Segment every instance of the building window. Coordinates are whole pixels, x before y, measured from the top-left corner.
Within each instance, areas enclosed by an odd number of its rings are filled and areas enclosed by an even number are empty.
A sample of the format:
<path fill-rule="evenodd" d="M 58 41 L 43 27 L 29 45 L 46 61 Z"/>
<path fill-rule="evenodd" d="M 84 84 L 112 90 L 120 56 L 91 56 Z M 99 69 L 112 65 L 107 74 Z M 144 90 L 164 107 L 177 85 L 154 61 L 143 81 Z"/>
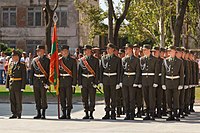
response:
<path fill-rule="evenodd" d="M 36 7 L 34 8 L 28 8 L 28 26 L 42 26 L 42 17 L 41 8 L 40 7 Z"/>
<path fill-rule="evenodd" d="M 59 7 L 56 9 L 57 17 L 58 15 L 58 20 L 57 25 L 60 27 L 67 27 L 67 17 L 68 19 L 67 14 L 68 16 L 67 12 L 67 8 L 65 7 Z"/>
<path fill-rule="evenodd" d="M 58 49 L 60 50 L 62 45 L 67 45 L 67 40 L 58 40 Z"/>
<path fill-rule="evenodd" d="M 14 7 L 10 7 L 12 8 L 3 8 L 3 16 L 2 14 L 3 20 L 3 26 L 7 27 L 10 26 L 16 26 L 16 8 Z"/>
<path fill-rule="evenodd" d="M 37 45 L 41 45 L 42 43 L 42 41 L 40 40 L 28 40 L 26 41 L 27 47 L 27 48 L 26 52 L 29 53 L 35 54 L 35 50 Z"/>

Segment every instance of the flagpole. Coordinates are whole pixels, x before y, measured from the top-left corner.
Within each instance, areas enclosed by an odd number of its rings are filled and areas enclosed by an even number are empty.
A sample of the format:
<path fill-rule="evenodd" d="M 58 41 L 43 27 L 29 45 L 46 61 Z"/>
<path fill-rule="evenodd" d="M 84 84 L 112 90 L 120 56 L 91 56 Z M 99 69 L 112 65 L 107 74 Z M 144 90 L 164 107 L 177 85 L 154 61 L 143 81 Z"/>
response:
<path fill-rule="evenodd" d="M 60 93 L 56 92 L 57 94 L 57 103 L 58 105 L 57 104 L 58 112 L 58 120 L 60 117 Z M 55 11 L 53 16 L 54 26 L 56 26 L 58 19 L 56 12 Z M 59 85 L 58 88 L 53 88 L 58 91 L 59 91 Z M 54 87 L 55 87 L 55 86 L 54 85 Z"/>

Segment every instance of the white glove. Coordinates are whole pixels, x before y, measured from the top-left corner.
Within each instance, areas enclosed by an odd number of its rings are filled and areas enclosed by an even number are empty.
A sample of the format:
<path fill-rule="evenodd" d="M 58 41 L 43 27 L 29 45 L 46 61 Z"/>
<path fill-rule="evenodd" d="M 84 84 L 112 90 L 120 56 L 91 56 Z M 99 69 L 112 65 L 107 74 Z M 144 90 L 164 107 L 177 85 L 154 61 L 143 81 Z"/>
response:
<path fill-rule="evenodd" d="M 102 89 L 103 87 L 103 83 L 99 83 L 99 85 Z"/>
<path fill-rule="evenodd" d="M 47 84 L 43 87 L 46 89 L 50 88 L 49 87 Z"/>
<path fill-rule="evenodd" d="M 79 85 L 79 88 L 82 89 L 84 87 L 81 85 Z"/>
<path fill-rule="evenodd" d="M 158 87 L 158 84 L 155 84 L 154 82 L 153 86 L 154 88 Z"/>
<path fill-rule="evenodd" d="M 142 85 L 140 84 L 139 83 L 138 88 L 142 88 Z"/>
<path fill-rule="evenodd" d="M 25 89 L 21 89 L 21 92 L 24 92 Z"/>
<path fill-rule="evenodd" d="M 162 89 L 165 90 L 166 90 L 166 85 L 162 85 Z"/>
<path fill-rule="evenodd" d="M 72 84 L 72 88 L 75 88 L 77 86 L 73 85 Z"/>
<path fill-rule="evenodd" d="M 184 89 L 188 89 L 190 87 L 188 85 L 184 85 Z"/>
<path fill-rule="evenodd" d="M 93 84 L 93 87 L 95 88 L 99 87 L 95 84 Z"/>
<path fill-rule="evenodd" d="M 122 87 L 122 83 L 120 83 L 119 86 Z"/>
<path fill-rule="evenodd" d="M 189 88 L 192 88 L 192 85 L 189 85 Z"/>
<path fill-rule="evenodd" d="M 11 89 L 7 88 L 5 89 L 8 91 Z"/>
<path fill-rule="evenodd" d="M 182 90 L 183 88 L 182 84 L 181 86 L 180 84 L 178 87 L 178 90 Z"/>
<path fill-rule="evenodd" d="M 133 87 L 138 87 L 138 85 L 137 84 L 133 84 Z"/>
<path fill-rule="evenodd" d="M 33 85 L 30 85 L 30 88 L 33 89 Z"/>
<path fill-rule="evenodd" d="M 117 84 L 116 87 L 116 89 L 120 89 L 120 85 Z"/>

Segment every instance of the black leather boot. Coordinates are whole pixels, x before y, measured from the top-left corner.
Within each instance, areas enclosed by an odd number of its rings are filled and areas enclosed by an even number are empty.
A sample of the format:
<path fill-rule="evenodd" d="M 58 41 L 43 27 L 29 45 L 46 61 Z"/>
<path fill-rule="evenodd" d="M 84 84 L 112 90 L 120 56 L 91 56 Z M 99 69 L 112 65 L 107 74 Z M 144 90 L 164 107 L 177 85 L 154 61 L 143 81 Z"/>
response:
<path fill-rule="evenodd" d="M 111 118 L 112 120 L 116 120 L 116 115 L 115 111 L 111 111 Z"/>
<path fill-rule="evenodd" d="M 62 110 L 63 114 L 59 119 L 66 119 L 66 110 Z"/>
<path fill-rule="evenodd" d="M 175 120 L 173 114 L 172 116 L 172 111 L 170 111 L 169 113 L 169 117 L 165 120 L 167 121 L 171 121 Z"/>
<path fill-rule="evenodd" d="M 66 119 L 71 119 L 71 109 L 68 109 L 67 112 Z"/>
<path fill-rule="evenodd" d="M 106 111 L 106 113 L 104 117 L 101 118 L 103 119 L 110 119 L 110 116 L 109 111 Z"/>
<path fill-rule="evenodd" d="M 39 110 L 41 109 L 37 110 L 37 115 L 33 118 L 36 119 L 40 119 L 41 117 L 41 110 Z"/>
<path fill-rule="evenodd" d="M 93 111 L 90 111 L 90 114 L 89 119 L 94 119 L 93 115 Z"/>
<path fill-rule="evenodd" d="M 190 110 L 188 111 L 192 112 L 195 112 L 194 107 L 193 109 L 194 104 L 192 104 L 194 103 L 190 104 Z"/>
<path fill-rule="evenodd" d="M 125 117 L 124 120 L 130 120 L 130 114 L 127 112 Z"/>
<path fill-rule="evenodd" d="M 147 111 L 146 115 L 147 116 L 142 119 L 144 120 L 150 120 L 151 119 L 149 113 Z"/>
<path fill-rule="evenodd" d="M 180 121 L 177 111 L 176 109 L 174 112 L 174 117 L 176 121 Z"/>
<path fill-rule="evenodd" d="M 45 116 L 46 110 L 44 109 L 43 108 L 42 113 L 41 119 L 46 119 L 46 114 Z"/>
<path fill-rule="evenodd" d="M 86 110 L 85 115 L 83 118 L 84 119 L 89 119 L 88 110 L 87 112 Z"/>

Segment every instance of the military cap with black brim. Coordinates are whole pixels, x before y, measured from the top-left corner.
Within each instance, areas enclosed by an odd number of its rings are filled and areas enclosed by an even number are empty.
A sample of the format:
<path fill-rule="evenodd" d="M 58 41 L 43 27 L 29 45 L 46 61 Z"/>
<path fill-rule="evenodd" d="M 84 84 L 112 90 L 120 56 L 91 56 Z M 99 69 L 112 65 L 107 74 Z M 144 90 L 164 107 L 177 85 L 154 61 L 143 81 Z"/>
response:
<path fill-rule="evenodd" d="M 83 50 L 90 49 L 88 50 L 92 50 L 92 46 L 88 45 L 84 45 Z"/>
<path fill-rule="evenodd" d="M 176 51 L 181 52 L 182 52 L 182 50 L 179 46 L 178 48 L 177 46 Z"/>
<path fill-rule="evenodd" d="M 131 48 L 132 50 L 133 47 L 134 46 L 128 43 L 125 45 L 125 50 L 127 48 Z"/>
<path fill-rule="evenodd" d="M 143 44 L 143 49 L 151 49 L 151 46 L 149 44 L 145 44 L 144 46 Z"/>
<path fill-rule="evenodd" d="M 134 43 L 133 48 L 139 48 L 141 47 L 137 44 L 135 44 Z"/>
<path fill-rule="evenodd" d="M 160 49 L 161 52 L 166 52 L 166 49 L 162 47 Z"/>
<path fill-rule="evenodd" d="M 108 48 L 112 48 L 115 49 L 116 47 L 114 44 L 110 43 L 108 43 L 106 47 Z"/>
<path fill-rule="evenodd" d="M 171 50 L 175 50 L 176 52 L 176 46 L 169 46 L 168 50 L 170 51 Z"/>
<path fill-rule="evenodd" d="M 12 56 L 17 56 L 21 57 L 21 53 L 19 51 L 13 50 L 12 53 L 11 57 Z"/>
<path fill-rule="evenodd" d="M 67 45 L 62 45 L 61 47 L 61 51 L 62 50 L 66 49 L 69 50 L 69 46 Z"/>
<path fill-rule="evenodd" d="M 125 50 L 123 49 L 119 49 L 119 54 L 125 53 Z"/>
<path fill-rule="evenodd" d="M 36 50 L 42 49 L 45 50 L 45 46 L 43 45 L 37 45 Z"/>
<path fill-rule="evenodd" d="M 160 47 L 156 46 L 154 47 L 153 48 L 151 51 L 160 51 Z"/>

